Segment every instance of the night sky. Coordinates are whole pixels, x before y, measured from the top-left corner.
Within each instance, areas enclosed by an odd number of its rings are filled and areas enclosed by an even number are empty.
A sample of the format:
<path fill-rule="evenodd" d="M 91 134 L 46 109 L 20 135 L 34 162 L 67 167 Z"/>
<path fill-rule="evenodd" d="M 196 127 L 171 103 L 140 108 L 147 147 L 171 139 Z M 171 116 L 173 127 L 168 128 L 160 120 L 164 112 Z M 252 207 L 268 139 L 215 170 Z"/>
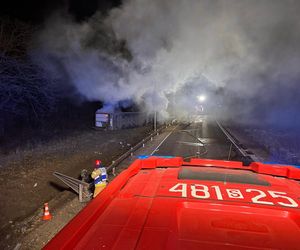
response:
<path fill-rule="evenodd" d="M 60 0 L 28 0 L 24 1 L 12 0 L 6 0 L 0 2 L 0 15 L 3 16 L 9 16 L 9 17 L 36 24 L 43 22 L 53 11 L 58 10 L 66 10 L 74 16 L 77 21 L 83 20 L 89 17 L 94 14 L 96 10 L 100 10 L 104 12 L 104 13 L 112 8 L 121 4 L 121 0 Z"/>
<path fill-rule="evenodd" d="M 153 99 L 158 110 L 165 110 L 169 101 L 164 93 L 173 92 L 182 96 L 182 102 L 177 102 L 183 111 L 193 109 L 198 96 L 182 95 L 182 88 L 191 88 L 190 82 L 194 82 L 192 93 L 207 92 L 213 96 L 210 100 L 214 103 L 222 103 L 226 110 L 219 113 L 226 114 L 226 118 L 245 117 L 245 121 L 265 118 L 268 123 L 300 124 L 298 108 L 300 104 L 299 95 L 300 91 L 298 86 L 300 75 L 298 68 L 300 55 L 300 17 L 300 2 L 295 0 L 255 0 L 251 1 L 229 0 L 170 1 L 166 0 L 140 1 L 102 0 L 31 0 L 25 1 L 5 0 L 0 2 L 0 16 L 8 16 L 12 19 L 8 23 L 16 19 L 34 24 L 29 26 L 32 37 L 21 29 L 20 33 L 28 35 L 23 41 L 18 38 L 11 42 L 7 42 L 6 50 L 8 55 L 17 55 L 10 47 L 23 48 L 20 53 L 47 71 L 49 78 L 59 79 L 63 83 L 73 86 L 84 99 L 91 101 L 102 101 L 112 106 L 128 99 L 144 104 L 149 103 L 149 110 Z M 155 78 L 157 91 L 149 91 Z M 215 90 L 206 90 L 207 81 Z M 288 118 L 277 120 L 279 114 Z M 8 25 L 7 32 L 2 34 L 8 34 L 12 30 Z M 25 23 L 15 22 L 21 27 Z M 221 94 L 217 94 L 219 89 L 223 90 Z M 122 7 L 111 10 L 122 4 Z"/>

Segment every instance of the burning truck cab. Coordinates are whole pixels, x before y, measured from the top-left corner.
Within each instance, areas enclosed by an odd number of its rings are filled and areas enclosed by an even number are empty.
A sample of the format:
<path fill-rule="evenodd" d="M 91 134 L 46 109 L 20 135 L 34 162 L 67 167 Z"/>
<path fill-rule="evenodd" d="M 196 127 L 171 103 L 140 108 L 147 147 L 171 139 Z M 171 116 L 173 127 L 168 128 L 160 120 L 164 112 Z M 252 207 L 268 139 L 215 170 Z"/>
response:
<path fill-rule="evenodd" d="M 151 115 L 141 112 L 104 112 L 100 109 L 96 111 L 95 116 L 95 128 L 114 130 L 143 126 L 152 122 L 153 118 Z"/>
<path fill-rule="evenodd" d="M 101 128 L 106 129 L 111 127 L 112 125 L 112 118 L 110 113 L 102 112 L 101 110 L 97 110 L 95 114 L 95 127 L 97 128 Z"/>
<path fill-rule="evenodd" d="M 45 249 L 198 249 L 300 249 L 300 184 L 300 169 L 290 166 L 279 166 L 254 162 L 247 166 L 240 162 L 202 159 L 192 159 L 185 163 L 181 157 L 152 157 L 138 159 L 127 169 L 114 179 L 102 193 L 93 200 L 59 233 L 46 245 Z"/>

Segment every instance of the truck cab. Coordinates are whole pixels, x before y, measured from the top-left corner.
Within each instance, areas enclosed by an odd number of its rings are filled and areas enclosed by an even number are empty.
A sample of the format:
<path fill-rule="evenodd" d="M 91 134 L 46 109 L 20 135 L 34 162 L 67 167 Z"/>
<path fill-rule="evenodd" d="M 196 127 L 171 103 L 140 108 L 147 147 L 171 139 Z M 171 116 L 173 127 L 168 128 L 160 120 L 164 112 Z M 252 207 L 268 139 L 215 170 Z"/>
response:
<path fill-rule="evenodd" d="M 300 188 L 299 184 L 300 174 L 300 169 L 290 166 L 279 166 L 254 162 L 248 166 L 244 166 L 242 162 L 203 159 L 192 159 L 185 163 L 181 157 L 152 157 L 138 159 L 111 182 L 105 190 L 85 207 L 69 224 L 46 245 L 45 249 L 157 249 L 278 249 L 300 249 Z"/>

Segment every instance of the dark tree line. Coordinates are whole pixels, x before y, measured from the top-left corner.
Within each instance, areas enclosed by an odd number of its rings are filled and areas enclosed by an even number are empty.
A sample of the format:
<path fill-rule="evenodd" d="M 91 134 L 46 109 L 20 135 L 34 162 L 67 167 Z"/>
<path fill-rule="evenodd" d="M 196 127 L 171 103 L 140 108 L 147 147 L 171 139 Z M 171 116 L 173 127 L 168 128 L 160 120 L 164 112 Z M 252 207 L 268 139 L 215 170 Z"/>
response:
<path fill-rule="evenodd" d="M 55 87 L 55 82 L 51 80 L 43 69 L 33 63 L 27 56 L 27 52 L 33 31 L 33 27 L 25 23 L 7 18 L 1 18 L 0 21 L 0 135 L 4 136 L 6 132 L 13 130 L 13 128 L 20 129 L 15 125 L 35 124 L 43 120 L 46 114 L 52 112 L 55 107 L 58 97 L 58 93 Z"/>
<path fill-rule="evenodd" d="M 16 58 L 21 58 L 25 56 L 34 30 L 34 28 L 32 25 L 13 19 L 8 18 L 10 17 L 2 17 L 0 20 L 0 51 L 4 56 L 8 56 Z"/>
<path fill-rule="evenodd" d="M 19 60 L 9 56 L 5 56 L 4 54 L 0 54 L 0 111 L 2 116 L 7 118 L 16 116 L 16 117 L 27 120 L 33 118 L 33 120 L 40 120 L 48 112 L 52 112 L 57 100 L 58 94 L 55 89 L 55 82 L 51 81 L 45 72 L 40 68 L 29 61 Z"/>
<path fill-rule="evenodd" d="M 76 96 L 76 92 L 72 86 L 58 80 L 54 80 L 45 70 L 31 60 L 27 51 L 30 46 L 32 36 L 34 32 L 34 27 L 25 23 L 7 18 L 0 18 L 0 148 L 4 145 L 13 144 L 17 147 L 26 142 L 28 138 L 32 139 L 34 136 L 39 140 L 42 138 L 52 138 L 54 132 L 66 128 L 76 127 L 88 122 L 91 127 L 93 120 L 93 112 L 100 104 L 92 104 L 88 103 L 82 106 L 82 100 L 80 96 Z"/>

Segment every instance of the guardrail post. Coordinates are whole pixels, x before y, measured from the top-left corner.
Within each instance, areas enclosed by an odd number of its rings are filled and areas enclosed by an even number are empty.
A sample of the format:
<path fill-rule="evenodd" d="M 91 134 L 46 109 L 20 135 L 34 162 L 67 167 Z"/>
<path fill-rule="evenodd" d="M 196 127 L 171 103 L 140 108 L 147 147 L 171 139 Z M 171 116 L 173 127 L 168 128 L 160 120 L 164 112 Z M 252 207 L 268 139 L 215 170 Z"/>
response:
<path fill-rule="evenodd" d="M 231 142 L 228 156 L 228 160 L 230 160 L 231 157 L 232 147 L 233 144 Z"/>
<path fill-rule="evenodd" d="M 115 169 L 116 171 L 115 167 L 113 167 L 112 172 L 113 176 L 116 176 Z"/>
<path fill-rule="evenodd" d="M 83 202 L 83 185 L 81 184 L 79 184 L 79 202 Z"/>
<path fill-rule="evenodd" d="M 131 154 L 129 155 L 133 156 L 133 148 L 131 146 Z"/>

